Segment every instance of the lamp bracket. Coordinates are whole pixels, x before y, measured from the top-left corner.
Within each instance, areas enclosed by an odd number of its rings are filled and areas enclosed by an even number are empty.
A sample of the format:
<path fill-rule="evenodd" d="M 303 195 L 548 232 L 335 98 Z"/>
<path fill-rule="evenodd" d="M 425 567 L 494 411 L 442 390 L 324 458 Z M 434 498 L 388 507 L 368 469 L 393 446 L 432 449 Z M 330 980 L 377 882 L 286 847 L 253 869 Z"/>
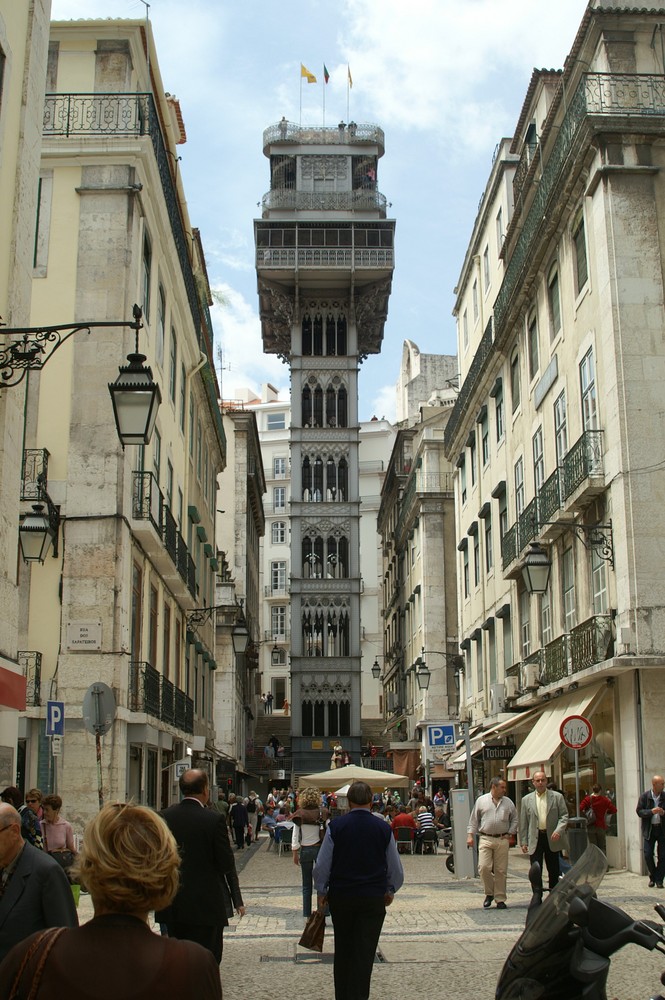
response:
<path fill-rule="evenodd" d="M 138 332 L 142 325 L 142 309 L 136 304 L 133 309 L 133 321 L 113 321 L 52 325 L 37 327 L 11 328 L 5 327 L 0 318 L 0 337 L 14 338 L 8 343 L 0 343 L 0 388 L 19 385 L 28 370 L 41 370 L 59 347 L 72 336 L 79 332 L 90 333 L 92 329 L 109 328 L 129 328 L 134 330 L 136 335 L 136 350 L 138 354 Z"/>
<path fill-rule="evenodd" d="M 573 532 L 587 550 L 594 550 L 598 557 L 608 562 L 614 568 L 613 532 L 611 518 L 607 524 L 586 525 L 578 522 L 566 523 L 565 527 Z M 535 517 L 534 524 L 537 533 L 543 525 L 556 525 L 561 522 L 540 521 Z"/>

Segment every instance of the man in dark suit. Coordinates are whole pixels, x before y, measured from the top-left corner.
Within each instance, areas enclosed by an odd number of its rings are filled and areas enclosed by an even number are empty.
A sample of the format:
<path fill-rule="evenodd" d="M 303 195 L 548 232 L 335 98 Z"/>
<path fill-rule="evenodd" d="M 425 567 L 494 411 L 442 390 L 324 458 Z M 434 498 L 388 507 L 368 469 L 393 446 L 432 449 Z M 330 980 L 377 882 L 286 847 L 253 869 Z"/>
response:
<path fill-rule="evenodd" d="M 531 863 L 537 862 L 542 870 L 543 858 L 547 866 L 549 889 L 556 888 L 560 874 L 560 865 L 561 851 L 566 845 L 565 837 L 568 820 L 568 811 L 564 797 L 560 792 L 547 788 L 548 779 L 544 771 L 536 771 L 533 776 L 534 791 L 526 795 L 521 801 L 519 832 L 522 852 L 529 854 Z M 542 876 L 538 891 L 542 894 Z"/>
<path fill-rule="evenodd" d="M 643 850 L 645 862 L 649 873 L 649 887 L 663 888 L 665 873 L 665 796 L 664 792 L 665 780 L 661 775 L 654 775 L 652 779 L 652 787 L 640 796 L 636 810 L 641 819 L 641 828 L 643 840 Z"/>
<path fill-rule="evenodd" d="M 63 870 L 53 858 L 24 841 L 21 831 L 21 817 L 13 806 L 4 803 L 0 805 L 0 962 L 14 945 L 38 931 L 57 926 L 78 927 L 78 920 L 71 887 Z"/>
<path fill-rule="evenodd" d="M 386 911 L 403 882 L 403 872 L 395 841 L 389 825 L 380 817 L 371 813 L 372 792 L 368 784 L 358 781 L 350 785 L 347 796 L 350 811 L 329 824 L 315 864 L 314 877 L 320 909 L 328 902 L 334 928 L 334 979 L 336 1000 L 368 1000 L 373 963 Z"/>
<path fill-rule="evenodd" d="M 239 915 L 244 915 L 245 909 L 240 890 L 225 817 L 215 810 L 206 808 L 209 798 L 209 786 L 207 772 L 194 769 L 184 772 L 179 782 L 183 798 L 181 802 L 164 810 L 162 815 L 177 841 L 182 857 L 179 889 L 169 908 L 155 914 L 155 920 L 166 925 L 169 936 L 194 941 L 209 949 L 219 963 L 222 957 L 223 931 L 234 908 Z"/>

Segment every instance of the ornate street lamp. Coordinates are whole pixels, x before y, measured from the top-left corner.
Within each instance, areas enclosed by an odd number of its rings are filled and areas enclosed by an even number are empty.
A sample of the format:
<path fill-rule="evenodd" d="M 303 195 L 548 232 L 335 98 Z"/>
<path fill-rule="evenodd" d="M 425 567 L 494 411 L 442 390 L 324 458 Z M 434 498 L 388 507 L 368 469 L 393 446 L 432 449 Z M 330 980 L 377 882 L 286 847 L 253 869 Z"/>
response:
<path fill-rule="evenodd" d="M 54 551 L 57 551 L 57 527 L 54 527 L 50 519 L 47 515 L 43 504 L 34 504 L 31 512 L 23 516 L 19 529 L 19 542 L 21 553 L 25 562 L 38 562 L 43 564 L 50 548 L 54 542 Z"/>
<path fill-rule="evenodd" d="M 526 557 L 522 572 L 526 589 L 531 594 L 544 594 L 548 587 L 551 569 L 551 563 L 546 549 L 537 542 L 532 542 Z"/>
<path fill-rule="evenodd" d="M 249 632 L 243 611 L 241 605 L 235 623 L 231 633 L 234 652 L 237 656 L 245 653 L 249 639 Z"/>
<path fill-rule="evenodd" d="M 152 371 L 149 366 L 145 366 L 146 356 L 139 353 L 138 337 L 141 315 L 141 309 L 135 304 L 134 311 L 136 338 L 136 348 L 134 353 L 128 355 L 129 364 L 120 368 L 120 373 L 116 381 L 108 386 L 111 396 L 118 435 L 124 449 L 126 445 L 143 445 L 149 443 L 153 432 L 161 399 L 159 385 L 153 381 Z"/>
<path fill-rule="evenodd" d="M 371 668 L 372 677 L 376 680 L 378 680 L 380 676 L 381 672 L 381 668 L 377 658 L 375 660 Z"/>

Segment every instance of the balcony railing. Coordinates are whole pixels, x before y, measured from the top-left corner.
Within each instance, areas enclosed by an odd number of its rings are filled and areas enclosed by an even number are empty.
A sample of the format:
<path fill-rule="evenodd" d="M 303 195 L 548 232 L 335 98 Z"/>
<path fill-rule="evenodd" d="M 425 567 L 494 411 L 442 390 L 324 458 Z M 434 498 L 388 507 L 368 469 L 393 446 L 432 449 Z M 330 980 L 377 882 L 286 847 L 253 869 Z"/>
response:
<path fill-rule="evenodd" d="M 193 701 L 169 680 L 164 677 L 147 662 L 141 661 L 131 661 L 129 665 L 129 710 L 135 712 L 144 712 L 187 733 L 193 733 Z"/>
<path fill-rule="evenodd" d="M 166 504 L 163 509 L 163 537 L 165 548 L 176 566 L 177 562 L 178 539 L 179 535 L 177 523 L 169 507 Z"/>
<path fill-rule="evenodd" d="M 502 567 L 504 569 L 517 558 L 519 552 L 518 539 L 518 525 L 516 521 L 501 538 Z"/>
<path fill-rule="evenodd" d="M 178 573 L 183 581 L 187 586 L 188 580 L 188 561 L 190 557 L 186 544 L 181 534 L 178 531 L 177 536 L 176 563 Z"/>
<path fill-rule="evenodd" d="M 522 551 L 526 546 L 530 542 L 535 538 L 538 532 L 538 504 L 535 497 L 523 510 L 518 519 L 518 540 L 519 550 Z"/>
<path fill-rule="evenodd" d="M 470 398 L 475 388 L 476 383 L 484 367 L 486 359 L 490 356 L 493 344 L 493 321 L 491 316 L 460 390 L 458 397 L 447 422 L 444 434 L 444 441 L 446 449 L 450 447 L 462 419 L 466 414 Z"/>
<path fill-rule="evenodd" d="M 367 248 L 310 247 L 306 248 L 256 248 L 256 269 L 328 269 L 335 268 L 348 269 L 352 266 L 356 269 L 392 269 L 394 265 L 394 248 L 383 248 L 379 247 Z"/>
<path fill-rule="evenodd" d="M 387 204 L 387 198 L 377 190 L 359 189 L 343 192 L 312 192 L 278 189 L 266 193 L 262 200 L 262 210 L 333 211 L 377 211 L 385 215 Z"/>
<path fill-rule="evenodd" d="M 187 552 L 187 580 L 186 580 L 188 588 L 192 597 L 196 598 L 197 589 L 196 574 L 196 567 L 193 559 L 191 555 Z"/>
<path fill-rule="evenodd" d="M 35 501 L 44 500 L 44 489 L 48 480 L 48 465 L 49 451 L 45 449 L 24 449 L 21 485 L 21 501 Z"/>
<path fill-rule="evenodd" d="M 157 670 L 152 667 L 150 663 L 143 661 L 130 661 L 129 668 L 129 710 L 135 712 L 144 712 L 156 718 L 160 718 L 160 675 Z"/>
<path fill-rule="evenodd" d="M 562 490 L 564 500 L 571 496 L 580 485 L 592 475 L 603 475 L 602 430 L 589 430 L 584 432 L 567 453 L 563 461 Z"/>
<path fill-rule="evenodd" d="M 17 656 L 18 663 L 22 670 L 23 675 L 26 679 L 26 707 L 32 707 L 41 705 L 41 681 L 42 653 L 39 651 L 18 651 Z"/>
<path fill-rule="evenodd" d="M 336 126 L 327 126 L 310 127 L 290 122 L 279 122 L 265 129 L 263 135 L 263 146 L 265 151 L 270 145 L 279 142 L 320 145 L 359 144 L 377 144 L 382 152 L 385 144 L 385 138 L 383 130 L 375 124 L 351 124 L 343 129 Z"/>
<path fill-rule="evenodd" d="M 133 481 L 132 513 L 135 520 L 150 520 L 157 533 L 161 536 L 162 531 L 164 500 L 161 491 L 152 472 L 133 472 Z"/>
<path fill-rule="evenodd" d="M 561 507 L 560 474 L 560 470 L 558 467 L 548 478 L 543 484 L 538 494 L 538 510 L 540 523 L 549 522 Z"/>
<path fill-rule="evenodd" d="M 612 619 L 610 615 L 598 615 L 591 618 L 571 630 L 570 637 L 570 647 L 572 672 L 575 673 L 595 664 L 610 658 L 614 655 L 614 640 L 612 624 Z"/>
<path fill-rule="evenodd" d="M 543 647 L 542 667 L 541 676 L 543 685 L 552 684 L 565 678 L 570 672 L 569 665 L 568 634 L 563 634 L 550 642 Z"/>

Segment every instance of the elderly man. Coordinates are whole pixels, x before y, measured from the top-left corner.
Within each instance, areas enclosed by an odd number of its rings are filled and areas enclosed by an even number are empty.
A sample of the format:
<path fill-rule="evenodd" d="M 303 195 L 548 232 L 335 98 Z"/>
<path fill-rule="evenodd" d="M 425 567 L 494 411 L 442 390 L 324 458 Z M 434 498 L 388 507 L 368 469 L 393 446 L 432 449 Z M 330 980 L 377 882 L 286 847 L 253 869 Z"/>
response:
<path fill-rule="evenodd" d="M 506 909 L 508 853 L 511 841 L 517 832 L 518 816 L 514 803 L 506 795 L 507 785 L 502 778 L 495 776 L 490 780 L 490 792 L 479 797 L 474 804 L 467 830 L 467 846 L 472 848 L 475 836 L 479 836 L 478 855 L 478 870 L 484 886 L 485 896 L 483 907 L 488 909 L 495 899 L 497 909 Z"/>
<path fill-rule="evenodd" d="M 38 931 L 57 926 L 78 927 L 78 922 L 71 887 L 63 870 L 52 857 L 24 841 L 21 830 L 21 817 L 13 806 L 2 803 L 0 807 L 0 962 L 14 945 Z"/>
<path fill-rule="evenodd" d="M 643 853 L 649 876 L 649 887 L 663 888 L 665 873 L 665 779 L 659 775 L 653 775 L 651 788 L 643 793 L 638 800 L 636 811 L 641 820 L 641 829 L 643 841 Z"/>
<path fill-rule="evenodd" d="M 562 793 L 547 788 L 548 779 L 543 771 L 536 771 L 533 776 L 534 791 L 522 798 L 520 814 L 520 840 L 522 852 L 529 854 L 531 863 L 538 862 L 542 872 L 543 858 L 547 867 L 550 892 L 557 885 L 560 875 L 560 862 L 561 852 L 566 843 L 564 839 L 568 821 L 568 810 Z M 540 883 L 535 888 L 536 892 L 542 894 L 542 873 Z"/>

